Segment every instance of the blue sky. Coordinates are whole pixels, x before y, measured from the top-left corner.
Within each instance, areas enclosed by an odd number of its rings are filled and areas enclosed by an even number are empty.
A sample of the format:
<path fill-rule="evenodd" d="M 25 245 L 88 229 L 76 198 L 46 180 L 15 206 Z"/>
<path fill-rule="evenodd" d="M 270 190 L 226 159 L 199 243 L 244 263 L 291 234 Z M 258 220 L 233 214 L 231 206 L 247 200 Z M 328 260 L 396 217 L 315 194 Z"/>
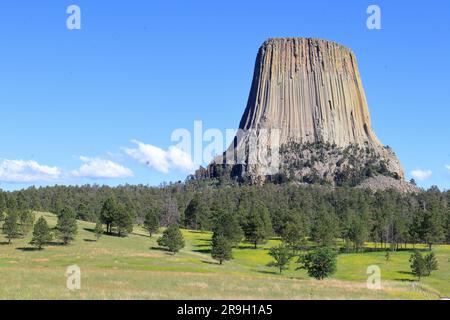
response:
<path fill-rule="evenodd" d="M 157 185 L 163 181 L 183 180 L 191 165 L 172 148 L 171 133 L 179 127 L 193 131 L 194 121 L 202 120 L 204 129 L 215 128 L 223 130 L 237 127 L 248 97 L 256 52 L 266 38 L 290 36 L 317 37 L 336 41 L 350 47 L 356 54 L 371 113 L 373 126 L 380 140 L 394 148 L 409 179 L 413 175 L 424 178 L 419 184 L 425 187 L 435 184 L 444 189 L 450 188 L 450 101 L 448 76 L 450 72 L 450 1 L 428 1 L 269 1 L 265 0 L 231 1 L 160 1 L 14 0 L 3 0 L 0 6 L 0 189 L 13 190 L 32 185 L 97 183 L 115 185 L 124 183 Z M 371 3 L 381 7 L 382 30 L 369 30 L 366 26 L 366 9 Z M 67 6 L 77 4 L 81 10 L 81 30 L 67 30 Z"/>

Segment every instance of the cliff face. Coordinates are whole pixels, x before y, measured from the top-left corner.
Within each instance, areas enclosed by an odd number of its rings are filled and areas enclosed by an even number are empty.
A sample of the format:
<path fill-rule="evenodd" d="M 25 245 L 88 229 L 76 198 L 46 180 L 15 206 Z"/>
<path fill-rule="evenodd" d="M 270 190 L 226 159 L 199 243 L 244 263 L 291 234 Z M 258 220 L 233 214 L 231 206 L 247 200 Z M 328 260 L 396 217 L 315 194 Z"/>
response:
<path fill-rule="evenodd" d="M 310 173 L 332 181 L 343 168 L 347 171 L 353 168 L 360 170 L 372 165 L 376 173 L 385 173 L 400 179 L 404 177 L 400 163 L 391 149 L 383 146 L 378 139 L 372 129 L 367 103 L 355 57 L 351 50 L 336 43 L 323 40 L 303 38 L 279 38 L 267 40 L 260 48 L 257 56 L 251 90 L 246 108 L 239 127 L 243 132 L 235 141 L 228 151 L 248 153 L 252 135 L 258 137 L 263 129 L 278 130 L 279 142 L 281 153 L 280 171 L 299 181 Z M 256 162 L 251 164 L 247 155 L 234 174 L 250 176 L 254 179 L 264 179 L 264 164 Z M 361 149 L 349 154 L 356 159 L 344 159 L 338 153 L 346 153 L 350 150 Z M 321 153 L 320 162 L 311 164 L 311 158 L 316 158 Z"/>
<path fill-rule="evenodd" d="M 325 141 L 344 147 L 352 143 L 363 144 L 367 143 L 379 147 L 380 143 L 371 129 L 370 118 L 366 100 L 355 58 L 352 52 L 348 49 L 335 43 L 321 40 L 296 38 L 292 39 L 270 39 L 263 44 L 258 53 L 252 86 L 248 103 L 240 124 L 240 129 L 247 129 L 260 127 L 281 128 L 281 141 L 286 143 L 290 137 L 304 142 Z"/>

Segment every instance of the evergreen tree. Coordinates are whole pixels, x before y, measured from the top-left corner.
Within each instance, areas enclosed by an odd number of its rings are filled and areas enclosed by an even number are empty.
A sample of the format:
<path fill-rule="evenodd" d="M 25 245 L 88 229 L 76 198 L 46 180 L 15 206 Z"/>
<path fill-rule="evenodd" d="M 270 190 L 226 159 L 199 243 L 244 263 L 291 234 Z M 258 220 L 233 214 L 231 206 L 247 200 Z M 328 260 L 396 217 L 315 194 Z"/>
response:
<path fill-rule="evenodd" d="M 17 202 L 15 197 L 11 195 L 9 195 L 6 199 L 6 211 L 12 212 L 13 211 L 17 211 Z"/>
<path fill-rule="evenodd" d="M 33 192 L 31 195 L 30 204 L 30 208 L 28 208 L 35 212 L 38 211 L 42 211 L 42 209 L 39 197 L 38 196 L 37 191 L 33 186 L 32 188 Z"/>
<path fill-rule="evenodd" d="M 224 236 L 229 243 L 234 247 L 238 245 L 241 241 L 243 237 L 243 232 L 235 215 L 230 212 L 221 209 L 217 209 L 215 213 L 215 217 L 213 229 L 214 234 Z"/>
<path fill-rule="evenodd" d="M 311 232 L 312 239 L 318 244 L 322 246 L 332 246 L 339 233 L 339 221 L 333 211 L 327 211 L 323 206 L 318 209 L 318 211 L 315 216 Z"/>
<path fill-rule="evenodd" d="M 445 240 L 447 244 L 450 243 L 450 197 L 449 195 L 449 201 L 447 207 L 447 212 L 445 222 L 446 226 L 445 229 L 447 230 L 446 234 L 446 238 Z M 450 196 L 450 191 L 449 192 L 448 192 Z"/>
<path fill-rule="evenodd" d="M 244 226 L 244 234 L 247 241 L 253 244 L 256 250 L 258 244 L 264 242 L 270 236 L 272 227 L 271 226 L 270 217 L 268 212 L 267 207 L 260 205 L 253 205 L 246 219 Z"/>
<path fill-rule="evenodd" d="M 303 232 L 302 228 L 300 227 L 298 223 L 291 222 L 287 223 L 282 232 L 282 239 L 285 244 L 291 249 L 293 255 L 299 247 L 300 246 L 306 242 L 306 236 Z"/>
<path fill-rule="evenodd" d="M 0 191 L 0 221 L 3 221 L 5 217 L 4 214 L 7 208 L 7 205 L 6 194 Z"/>
<path fill-rule="evenodd" d="M 103 235 L 103 226 L 100 220 L 98 220 L 95 226 L 94 231 L 97 240 L 98 242 L 99 238 Z"/>
<path fill-rule="evenodd" d="M 159 224 L 159 217 L 158 213 L 156 209 L 152 208 L 146 213 L 144 223 L 144 227 L 149 233 L 150 237 L 159 230 L 160 225 Z"/>
<path fill-rule="evenodd" d="M 358 215 L 353 209 L 349 208 L 345 213 L 345 227 L 343 231 L 343 237 L 344 239 L 353 243 L 353 249 L 356 251 L 360 250 L 364 245 L 365 241 L 367 241 L 369 232 L 368 228 L 369 216 L 366 211 L 364 215 Z"/>
<path fill-rule="evenodd" d="M 335 251 L 330 248 L 326 247 L 320 247 L 320 248 L 301 256 L 298 261 L 299 265 L 298 269 L 306 269 L 309 276 L 313 277 L 319 280 L 321 280 L 331 275 L 336 272 L 336 255 Z"/>
<path fill-rule="evenodd" d="M 179 228 L 178 224 L 172 224 L 164 231 L 162 237 L 160 237 L 157 241 L 158 245 L 163 247 L 167 247 L 169 251 L 175 254 L 186 245 L 182 234 Z"/>
<path fill-rule="evenodd" d="M 275 260 L 268 264 L 269 267 L 276 267 L 279 269 L 279 273 L 281 274 L 283 270 L 287 270 L 289 266 L 289 263 L 294 255 L 291 252 L 291 248 L 283 244 L 276 247 L 272 247 L 269 251 L 269 255 Z"/>
<path fill-rule="evenodd" d="M 196 230 L 204 230 L 208 229 L 209 225 L 208 219 L 210 213 L 205 203 L 201 198 L 199 194 L 195 194 L 193 198 L 188 205 L 184 213 L 185 219 L 185 227 Z"/>
<path fill-rule="evenodd" d="M 132 232 L 133 230 L 133 220 L 132 213 L 126 209 L 125 205 L 119 204 L 117 208 L 116 213 L 114 217 L 114 225 L 117 229 L 118 236 L 120 237 L 124 235 L 126 235 Z"/>
<path fill-rule="evenodd" d="M 20 233 L 18 222 L 18 216 L 16 211 L 10 211 L 6 216 L 5 221 L 3 225 L 2 230 L 8 240 L 8 243 L 11 243 L 11 240 L 18 237 Z"/>
<path fill-rule="evenodd" d="M 438 270 L 438 262 L 434 253 L 432 252 L 430 253 L 424 257 L 424 260 L 426 268 L 426 276 L 430 276 L 433 271 Z"/>
<path fill-rule="evenodd" d="M 436 208 L 426 211 L 422 221 L 422 229 L 421 227 L 423 241 L 427 244 L 430 250 L 432 249 L 432 245 L 440 242 L 444 240 L 445 236 L 443 227 L 441 219 L 439 214 Z"/>
<path fill-rule="evenodd" d="M 85 221 L 91 221 L 93 217 L 92 216 L 89 211 L 89 209 L 87 205 L 83 200 L 78 206 L 76 210 L 76 218 Z"/>
<path fill-rule="evenodd" d="M 212 241 L 211 256 L 221 264 L 225 261 L 232 259 L 232 245 L 231 243 L 224 235 L 220 234 L 214 234 L 212 238 Z"/>
<path fill-rule="evenodd" d="M 66 245 L 73 241 L 75 236 L 77 232 L 77 226 L 76 215 L 73 210 L 69 207 L 65 207 L 59 214 L 56 227 L 55 226 L 57 237 L 62 241 L 64 245 Z"/>
<path fill-rule="evenodd" d="M 41 216 L 37 221 L 34 227 L 32 241 L 29 243 L 35 246 L 40 250 L 47 244 L 52 240 L 53 236 L 49 227 L 44 217 Z"/>
<path fill-rule="evenodd" d="M 415 250 L 413 254 L 411 256 L 409 260 L 412 273 L 416 276 L 419 280 L 420 281 L 422 277 L 427 275 L 428 272 L 427 267 L 425 260 L 422 255 L 419 251 Z"/>
<path fill-rule="evenodd" d="M 112 234 L 112 229 L 113 225 L 117 212 L 118 205 L 115 199 L 115 197 L 109 197 L 103 204 L 100 215 L 100 219 L 102 223 L 106 225 L 106 231 L 108 234 Z"/>
<path fill-rule="evenodd" d="M 19 227 L 21 237 L 26 237 L 33 227 L 35 219 L 35 216 L 33 212 L 29 210 L 25 210 L 20 212 L 19 215 L 20 229 Z"/>
<path fill-rule="evenodd" d="M 409 238 L 412 243 L 414 247 L 417 242 L 418 244 L 421 240 L 422 228 L 422 224 L 423 216 L 421 211 L 416 210 L 412 219 L 409 229 Z"/>
<path fill-rule="evenodd" d="M 58 216 L 59 216 L 64 208 L 63 202 L 60 197 L 57 196 L 57 197 L 53 199 L 52 204 L 52 206 L 50 211 Z"/>
<path fill-rule="evenodd" d="M 25 196 L 23 191 L 19 191 L 16 195 L 16 207 L 19 212 L 23 212 L 30 208 L 30 206 Z"/>

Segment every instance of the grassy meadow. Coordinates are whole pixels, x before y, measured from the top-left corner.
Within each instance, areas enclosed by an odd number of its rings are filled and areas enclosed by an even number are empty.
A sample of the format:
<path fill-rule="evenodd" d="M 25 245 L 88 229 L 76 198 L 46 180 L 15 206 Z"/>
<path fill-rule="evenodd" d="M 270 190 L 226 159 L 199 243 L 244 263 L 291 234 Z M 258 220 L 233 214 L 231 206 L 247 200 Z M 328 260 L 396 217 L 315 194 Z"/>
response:
<path fill-rule="evenodd" d="M 67 247 L 55 243 L 38 252 L 29 243 L 31 235 L 24 239 L 14 239 L 10 245 L 2 235 L 0 239 L 0 299 L 437 299 L 450 295 L 450 246 L 436 246 L 434 250 L 439 262 L 439 270 L 418 283 L 411 273 L 408 261 L 411 251 L 392 252 L 390 261 L 386 261 L 384 252 L 375 252 L 340 254 L 338 258 L 338 272 L 331 278 L 321 281 L 309 278 L 304 270 L 295 270 L 295 262 L 280 276 L 276 269 L 265 266 L 271 260 L 267 250 L 280 241 L 275 239 L 256 249 L 244 243 L 233 251 L 234 259 L 221 266 L 210 257 L 210 233 L 183 230 L 186 246 L 180 253 L 173 255 L 159 248 L 156 243 L 157 235 L 150 238 L 143 229 L 136 227 L 132 234 L 125 238 L 103 235 L 97 242 L 93 230 L 95 224 L 79 221 L 77 239 Z M 66 288 L 65 268 L 75 264 L 81 268 L 81 290 L 71 291 Z M 366 268 L 370 265 L 377 265 L 381 268 L 382 290 L 369 290 L 366 286 Z M 56 217 L 48 213 L 37 213 L 44 216 L 52 227 L 56 224 Z"/>

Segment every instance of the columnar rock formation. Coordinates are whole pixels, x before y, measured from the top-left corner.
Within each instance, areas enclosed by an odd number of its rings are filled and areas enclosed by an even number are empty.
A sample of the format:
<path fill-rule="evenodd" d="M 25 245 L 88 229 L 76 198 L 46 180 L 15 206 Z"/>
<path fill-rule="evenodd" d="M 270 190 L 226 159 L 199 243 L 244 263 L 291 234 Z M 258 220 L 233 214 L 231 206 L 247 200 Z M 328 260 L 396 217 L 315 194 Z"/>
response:
<path fill-rule="evenodd" d="M 305 38 L 277 38 L 268 40 L 259 48 L 249 99 L 239 127 L 245 132 L 237 138 L 229 150 L 247 152 L 252 134 L 258 136 L 262 129 L 279 129 L 279 141 L 282 152 L 280 168 L 282 173 L 299 180 L 312 173 L 331 182 L 345 168 L 346 172 L 351 169 L 360 170 L 372 166 L 368 175 L 380 173 L 403 179 L 403 171 L 399 162 L 392 150 L 382 145 L 372 130 L 368 107 L 355 57 L 351 50 L 334 42 Z M 248 159 L 234 171 L 238 176 L 247 175 L 252 178 L 265 179 L 261 165 L 248 163 Z M 348 154 L 350 149 L 350 155 L 360 161 L 350 161 L 338 153 Z M 316 159 L 319 152 L 322 160 L 311 164 L 311 158 Z"/>

